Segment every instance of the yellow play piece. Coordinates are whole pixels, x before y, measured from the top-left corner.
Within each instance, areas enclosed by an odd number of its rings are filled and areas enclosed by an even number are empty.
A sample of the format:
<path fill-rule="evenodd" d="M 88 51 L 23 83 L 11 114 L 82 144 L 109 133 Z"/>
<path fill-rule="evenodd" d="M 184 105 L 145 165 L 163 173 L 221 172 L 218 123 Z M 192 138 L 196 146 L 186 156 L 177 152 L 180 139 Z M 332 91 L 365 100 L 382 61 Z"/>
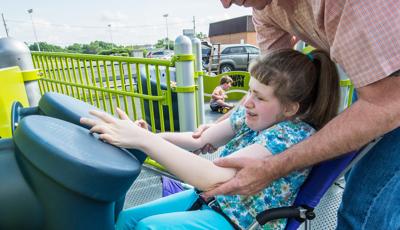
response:
<path fill-rule="evenodd" d="M 29 104 L 25 89 L 23 75 L 19 67 L 15 66 L 16 67 L 12 67 L 0 69 L 0 138 L 7 138 L 12 136 L 11 131 L 11 106 L 14 101 L 19 101 L 24 107 L 28 107 Z"/>

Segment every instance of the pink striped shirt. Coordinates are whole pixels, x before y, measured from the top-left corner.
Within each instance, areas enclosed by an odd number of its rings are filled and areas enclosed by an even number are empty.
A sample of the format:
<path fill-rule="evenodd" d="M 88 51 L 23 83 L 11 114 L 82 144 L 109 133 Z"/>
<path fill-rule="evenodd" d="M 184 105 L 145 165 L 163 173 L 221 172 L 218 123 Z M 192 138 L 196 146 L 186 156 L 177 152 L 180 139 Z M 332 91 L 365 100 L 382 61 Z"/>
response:
<path fill-rule="evenodd" d="M 257 34 L 257 41 L 262 51 L 265 52 L 272 49 L 289 48 L 291 35 L 295 35 L 302 40 L 329 53 L 332 59 L 342 67 L 352 81 L 356 88 L 362 87 L 386 77 L 400 69 L 400 0 L 274 0 L 262 10 L 253 10 L 253 20 Z"/>

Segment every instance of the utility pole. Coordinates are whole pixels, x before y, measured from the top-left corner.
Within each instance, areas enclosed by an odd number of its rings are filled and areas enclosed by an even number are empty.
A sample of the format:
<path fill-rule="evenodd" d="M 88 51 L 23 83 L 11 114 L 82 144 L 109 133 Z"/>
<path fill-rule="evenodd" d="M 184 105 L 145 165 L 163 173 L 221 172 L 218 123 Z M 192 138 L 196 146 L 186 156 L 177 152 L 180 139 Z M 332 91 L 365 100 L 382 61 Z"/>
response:
<path fill-rule="evenodd" d="M 41 51 L 40 48 L 40 47 L 36 31 L 35 26 L 33 19 L 32 12 L 33 14 L 33 9 L 28 9 L 27 11 L 30 15 L 32 23 L 33 30 L 36 41 L 36 44 L 39 52 Z"/>
<path fill-rule="evenodd" d="M 165 17 L 166 21 L 166 37 L 167 35 L 166 40 L 167 46 L 167 50 L 169 50 L 169 45 L 168 30 L 168 22 L 167 17 L 168 19 L 168 14 L 164 14 L 163 17 Z"/>
<path fill-rule="evenodd" d="M 196 29 L 195 20 L 195 16 L 193 16 L 193 29 L 194 37 L 196 37 Z"/>
<path fill-rule="evenodd" d="M 108 24 L 110 36 L 112 49 L 113 49 L 113 42 L 112 31 L 112 27 L 111 29 L 112 25 L 110 24 Z"/>
<path fill-rule="evenodd" d="M 4 18 L 4 14 L 2 12 L 2 18 L 5 30 L 7 38 L 8 36 L 9 38 L 9 35 L 7 25 Z"/>

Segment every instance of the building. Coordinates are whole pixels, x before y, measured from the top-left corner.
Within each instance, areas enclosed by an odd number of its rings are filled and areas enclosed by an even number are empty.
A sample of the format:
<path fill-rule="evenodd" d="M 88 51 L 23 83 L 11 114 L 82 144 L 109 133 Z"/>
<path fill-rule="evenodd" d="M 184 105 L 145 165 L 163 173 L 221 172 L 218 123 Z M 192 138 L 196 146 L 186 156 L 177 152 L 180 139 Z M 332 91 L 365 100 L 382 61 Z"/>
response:
<path fill-rule="evenodd" d="M 230 44 L 245 43 L 249 44 L 256 45 L 256 38 L 254 25 L 252 21 L 252 15 L 247 15 L 249 16 L 244 16 L 236 18 L 226 20 L 212 23 L 210 23 L 209 30 L 209 39 L 212 44 Z"/>

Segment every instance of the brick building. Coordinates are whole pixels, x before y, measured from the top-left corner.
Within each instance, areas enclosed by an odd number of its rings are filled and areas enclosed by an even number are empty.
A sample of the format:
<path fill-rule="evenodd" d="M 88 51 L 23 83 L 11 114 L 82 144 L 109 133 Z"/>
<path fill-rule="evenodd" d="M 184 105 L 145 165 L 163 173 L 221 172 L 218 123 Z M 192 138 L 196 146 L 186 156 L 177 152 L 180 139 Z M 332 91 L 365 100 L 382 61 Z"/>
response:
<path fill-rule="evenodd" d="M 210 23 L 209 30 L 209 39 L 212 44 L 218 44 L 216 43 L 225 44 L 230 44 L 245 43 L 249 44 L 256 45 L 256 38 L 254 26 L 252 20 L 252 15 L 247 15 L 249 16 L 244 16 L 236 18 L 226 20 L 213 23 Z"/>

